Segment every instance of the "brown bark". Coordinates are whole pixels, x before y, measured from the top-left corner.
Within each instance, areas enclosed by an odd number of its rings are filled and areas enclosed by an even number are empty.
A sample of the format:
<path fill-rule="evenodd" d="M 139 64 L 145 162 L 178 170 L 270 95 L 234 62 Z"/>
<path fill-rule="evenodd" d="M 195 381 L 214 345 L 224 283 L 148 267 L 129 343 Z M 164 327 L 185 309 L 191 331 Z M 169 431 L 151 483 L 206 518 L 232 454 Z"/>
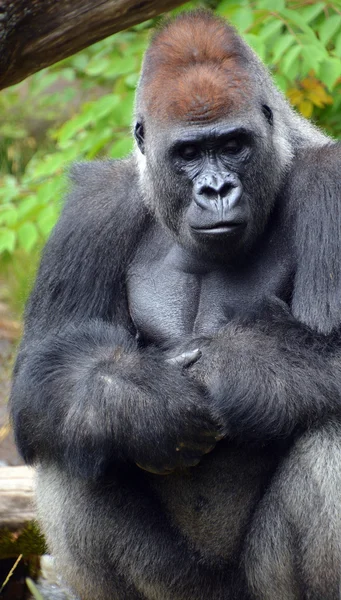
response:
<path fill-rule="evenodd" d="M 84 48 L 116 32 L 130 27 L 171 9 L 183 3 L 183 0 L 145 0 L 141 1 L 135 0 L 0 0 L 0 89 L 13 85 L 33 73 L 71 55 Z"/>
<path fill-rule="evenodd" d="M 13 529 L 20 527 L 24 525 L 35 517 L 35 513 L 33 501 L 34 497 L 34 470 L 25 466 L 18 467 L 0 467 L 0 528 Z"/>

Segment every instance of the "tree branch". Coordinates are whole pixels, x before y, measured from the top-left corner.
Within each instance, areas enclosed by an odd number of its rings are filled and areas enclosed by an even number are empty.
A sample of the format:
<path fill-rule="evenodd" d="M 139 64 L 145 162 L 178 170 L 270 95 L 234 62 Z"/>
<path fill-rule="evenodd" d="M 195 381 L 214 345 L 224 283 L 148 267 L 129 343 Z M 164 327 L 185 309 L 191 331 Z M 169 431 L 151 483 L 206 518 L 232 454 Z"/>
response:
<path fill-rule="evenodd" d="M 183 3 L 183 0 L 147 0 L 141 1 L 131 0 L 64 0 L 0 0 L 0 89 L 13 85 L 37 71 L 65 58 L 98 41 L 116 32 L 130 27 L 171 9 Z"/>

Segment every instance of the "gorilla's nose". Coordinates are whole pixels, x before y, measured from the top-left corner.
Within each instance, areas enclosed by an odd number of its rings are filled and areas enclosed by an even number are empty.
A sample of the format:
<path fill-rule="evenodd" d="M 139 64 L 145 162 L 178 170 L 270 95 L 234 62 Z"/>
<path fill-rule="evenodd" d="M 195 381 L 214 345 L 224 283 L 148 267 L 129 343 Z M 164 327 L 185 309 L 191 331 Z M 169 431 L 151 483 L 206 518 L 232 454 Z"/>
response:
<path fill-rule="evenodd" d="M 223 179 L 220 175 L 214 174 L 210 174 L 199 178 L 196 184 L 196 193 L 200 195 L 205 196 L 208 198 L 214 199 L 218 196 L 223 197 L 228 194 L 231 188 L 231 181 Z"/>
<path fill-rule="evenodd" d="M 220 203 L 230 205 L 236 200 L 236 196 L 240 197 L 240 193 L 236 193 L 240 185 L 240 182 L 235 180 L 232 176 L 228 175 L 224 177 L 215 173 L 213 174 L 207 174 L 199 178 L 196 182 L 194 188 L 196 202 L 202 209 L 212 208 L 212 203 L 219 201 Z"/>

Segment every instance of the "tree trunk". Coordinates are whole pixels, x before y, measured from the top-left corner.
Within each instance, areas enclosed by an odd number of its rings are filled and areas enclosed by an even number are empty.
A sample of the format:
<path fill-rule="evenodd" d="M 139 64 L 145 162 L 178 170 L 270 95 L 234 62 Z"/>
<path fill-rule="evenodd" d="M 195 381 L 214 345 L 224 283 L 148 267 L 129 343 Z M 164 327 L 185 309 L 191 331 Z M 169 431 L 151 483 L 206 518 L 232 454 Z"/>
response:
<path fill-rule="evenodd" d="M 34 471 L 28 467 L 24 466 L 16 467 L 0 467 L 0 528 L 15 529 L 25 525 L 35 517 L 35 512 L 33 500 L 34 498 Z"/>
<path fill-rule="evenodd" d="M 114 33 L 154 17 L 183 3 L 183 0 L 145 0 L 141 1 L 133 0 L 0 0 L 0 89 L 13 85 L 33 73 L 71 55 L 80 50 Z"/>

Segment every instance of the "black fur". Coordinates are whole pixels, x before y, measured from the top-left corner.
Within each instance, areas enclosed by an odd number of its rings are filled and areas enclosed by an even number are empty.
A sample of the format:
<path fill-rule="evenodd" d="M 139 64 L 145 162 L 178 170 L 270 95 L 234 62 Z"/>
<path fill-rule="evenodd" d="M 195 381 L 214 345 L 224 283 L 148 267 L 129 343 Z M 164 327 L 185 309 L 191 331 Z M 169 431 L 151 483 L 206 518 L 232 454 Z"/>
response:
<path fill-rule="evenodd" d="M 237 141 L 225 145 L 225 128 L 234 126 L 234 114 L 214 124 L 196 126 L 199 160 L 183 139 L 169 152 L 169 131 L 176 136 L 177 124 L 160 132 L 150 116 L 138 130 L 139 144 L 146 156 L 145 168 L 137 168 L 135 155 L 123 161 L 97 162 L 73 167 L 73 187 L 60 219 L 46 247 L 34 291 L 27 308 L 25 332 L 15 368 L 11 410 L 17 444 L 27 463 L 38 465 L 38 507 L 47 538 L 63 576 L 84 600 L 339 600 L 341 576 L 341 338 L 340 146 L 297 118 L 276 92 L 262 66 L 244 49 L 252 71 L 263 73 L 261 90 L 267 111 L 245 117 L 247 135 L 236 133 Z M 211 228 L 219 219 L 209 200 L 217 191 L 228 199 L 221 209 L 224 222 L 238 224 L 221 234 L 201 233 L 202 224 Z M 199 211 L 197 203 L 206 202 L 205 214 Z M 207 146 L 210 153 L 209 166 L 204 166 Z"/>

